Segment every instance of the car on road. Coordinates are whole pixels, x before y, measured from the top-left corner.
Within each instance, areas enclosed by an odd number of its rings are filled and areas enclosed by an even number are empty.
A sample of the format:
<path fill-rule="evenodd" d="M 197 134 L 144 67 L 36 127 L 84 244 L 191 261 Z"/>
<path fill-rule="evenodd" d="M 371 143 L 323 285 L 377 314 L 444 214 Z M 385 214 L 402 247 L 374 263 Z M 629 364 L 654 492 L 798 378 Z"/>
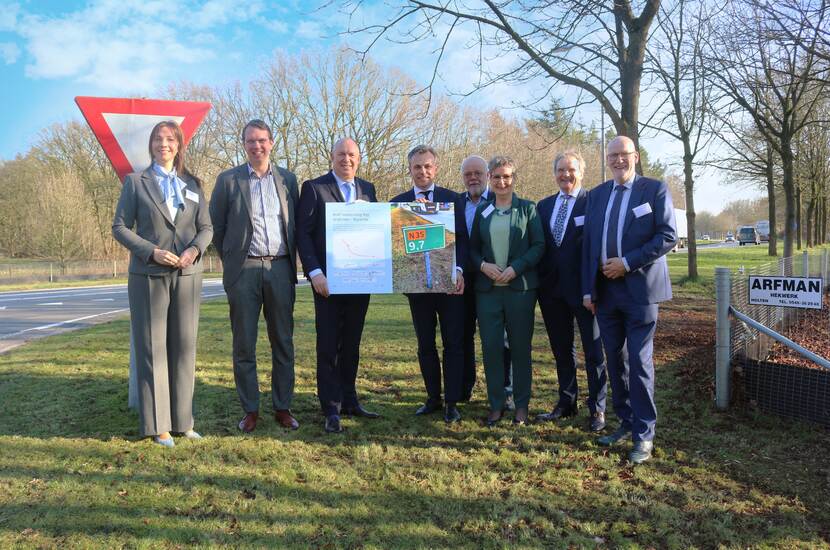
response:
<path fill-rule="evenodd" d="M 760 238 L 759 234 L 754 226 L 743 226 L 738 229 L 738 241 L 740 246 L 743 246 L 745 244 L 751 244 L 760 245 Z"/>
<path fill-rule="evenodd" d="M 706 234 L 705 233 L 702 237 L 702 240 L 707 240 L 705 241 L 711 240 L 710 237 L 710 235 Z"/>
<path fill-rule="evenodd" d="M 735 239 L 733 234 L 732 233 L 728 233 L 725 238 L 725 242 L 735 242 Z"/>

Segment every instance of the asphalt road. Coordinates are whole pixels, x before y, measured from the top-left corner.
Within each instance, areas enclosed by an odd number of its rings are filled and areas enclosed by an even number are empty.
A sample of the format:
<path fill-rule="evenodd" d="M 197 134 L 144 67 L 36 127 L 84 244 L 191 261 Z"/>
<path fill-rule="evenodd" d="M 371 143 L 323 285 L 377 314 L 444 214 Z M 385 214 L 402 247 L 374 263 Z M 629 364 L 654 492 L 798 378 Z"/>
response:
<path fill-rule="evenodd" d="M 30 340 L 90 326 L 97 323 L 105 322 L 126 314 L 129 309 L 126 284 L 45 290 L 0 292 L 0 353 L 10 350 Z M 220 279 L 210 279 L 203 282 L 202 298 L 206 299 L 225 295 Z"/>
<path fill-rule="evenodd" d="M 714 249 L 738 247 L 739 246 L 737 242 L 722 242 L 707 244 L 707 241 L 700 241 L 700 239 L 697 243 L 698 252 Z M 689 248 L 683 248 L 681 249 L 677 249 L 676 252 L 681 253 L 687 253 Z"/>

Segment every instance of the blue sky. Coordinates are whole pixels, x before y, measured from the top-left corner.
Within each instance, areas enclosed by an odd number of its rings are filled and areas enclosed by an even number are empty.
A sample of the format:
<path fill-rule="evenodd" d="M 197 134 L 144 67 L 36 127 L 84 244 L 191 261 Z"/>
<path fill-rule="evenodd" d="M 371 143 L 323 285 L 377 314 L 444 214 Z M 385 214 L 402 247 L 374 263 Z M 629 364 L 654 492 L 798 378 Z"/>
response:
<path fill-rule="evenodd" d="M 251 0 L 243 3 L 236 0 L 64 0 L 0 0 L 0 143 L 0 159 L 9 159 L 28 150 L 38 139 L 39 132 L 53 123 L 81 118 L 73 97 L 80 95 L 111 97 L 157 97 L 167 84 L 184 80 L 199 84 L 218 85 L 251 79 L 261 62 L 278 49 L 290 52 L 328 47 L 359 38 L 338 36 L 348 25 L 345 15 L 332 8 L 316 10 L 317 2 Z M 442 87 L 459 93 L 478 77 L 472 60 L 476 50 L 463 47 L 470 34 L 462 28 L 450 44 L 440 74 Z M 386 65 L 396 65 L 420 82 L 428 81 L 432 67 L 430 53 L 436 44 L 420 43 L 403 51 L 386 43 L 371 52 L 376 61 Z M 724 203 L 746 195 L 746 190 L 718 186 L 705 179 L 696 198 L 698 208 L 718 212 Z M 520 97 L 531 90 L 491 88 L 463 100 L 475 106 L 504 108 L 503 97 Z M 361 15 L 369 20 L 380 20 L 390 13 L 384 2 L 367 2 Z M 670 162 L 676 153 L 669 147 L 645 141 L 652 155 Z M 581 121 L 588 124 L 599 115 L 588 108 Z"/>

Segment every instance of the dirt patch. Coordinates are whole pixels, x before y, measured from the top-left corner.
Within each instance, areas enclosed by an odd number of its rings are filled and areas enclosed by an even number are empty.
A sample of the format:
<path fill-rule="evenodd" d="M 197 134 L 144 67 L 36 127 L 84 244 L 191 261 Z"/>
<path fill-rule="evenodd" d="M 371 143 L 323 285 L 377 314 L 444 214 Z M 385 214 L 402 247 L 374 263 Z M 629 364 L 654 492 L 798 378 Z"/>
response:
<path fill-rule="evenodd" d="M 393 287 L 396 292 L 424 292 L 426 288 L 426 274 L 424 253 L 410 254 L 405 253 L 402 227 L 416 225 L 431 224 L 433 222 L 402 208 L 392 209 L 391 221 L 392 225 Z M 433 250 L 429 252 L 432 277 L 432 292 L 452 292 L 455 287 L 452 281 L 452 275 L 455 268 L 455 257 L 454 253 L 455 233 L 445 230 L 446 247 L 439 250 Z"/>
<path fill-rule="evenodd" d="M 811 309 L 802 311 L 799 321 L 789 327 L 786 336 L 808 350 L 824 358 L 830 358 L 830 301 L 830 295 L 825 295 L 823 299 L 823 306 L 821 310 Z M 779 343 L 775 343 L 771 350 L 769 361 L 777 363 L 824 370 L 823 368 L 812 361 L 805 358 L 793 350 Z"/>
<path fill-rule="evenodd" d="M 661 304 L 655 337 L 655 359 L 661 363 L 677 362 L 679 366 L 679 374 L 687 385 L 702 393 L 712 394 L 714 389 L 715 341 L 715 301 L 698 298 L 675 297 L 671 301 Z"/>

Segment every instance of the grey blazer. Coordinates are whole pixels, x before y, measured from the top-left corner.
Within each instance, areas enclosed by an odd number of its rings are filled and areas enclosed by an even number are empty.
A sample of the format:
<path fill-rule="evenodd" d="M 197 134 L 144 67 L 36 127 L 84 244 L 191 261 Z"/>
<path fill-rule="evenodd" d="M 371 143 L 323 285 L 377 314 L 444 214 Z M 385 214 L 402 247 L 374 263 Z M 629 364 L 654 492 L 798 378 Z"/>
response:
<path fill-rule="evenodd" d="M 116 209 L 112 227 L 113 237 L 130 251 L 129 273 L 138 274 L 160 275 L 174 272 L 176 268 L 159 264 L 153 260 L 153 252 L 155 248 L 167 250 L 179 255 L 192 245 L 198 249 L 199 255 L 191 266 L 180 271 L 185 275 L 203 271 L 201 257 L 210 243 L 213 231 L 203 191 L 193 178 L 186 175 L 179 176 L 186 183 L 185 208 L 178 211 L 175 220 L 171 218 L 152 170 L 149 168 L 141 172 L 131 173 L 126 177 Z M 198 200 L 191 198 L 195 194 Z"/>
<path fill-rule="evenodd" d="M 249 250 L 253 231 L 250 183 L 247 163 L 221 173 L 218 177 L 210 201 L 210 214 L 214 229 L 213 243 L 223 263 L 223 284 L 226 289 L 234 284 L 240 275 Z M 272 174 L 279 198 L 285 241 L 292 266 L 296 266 L 295 211 L 299 196 L 296 176 L 290 171 L 272 164 Z M 296 285 L 296 268 L 292 267 L 293 281 Z"/>

